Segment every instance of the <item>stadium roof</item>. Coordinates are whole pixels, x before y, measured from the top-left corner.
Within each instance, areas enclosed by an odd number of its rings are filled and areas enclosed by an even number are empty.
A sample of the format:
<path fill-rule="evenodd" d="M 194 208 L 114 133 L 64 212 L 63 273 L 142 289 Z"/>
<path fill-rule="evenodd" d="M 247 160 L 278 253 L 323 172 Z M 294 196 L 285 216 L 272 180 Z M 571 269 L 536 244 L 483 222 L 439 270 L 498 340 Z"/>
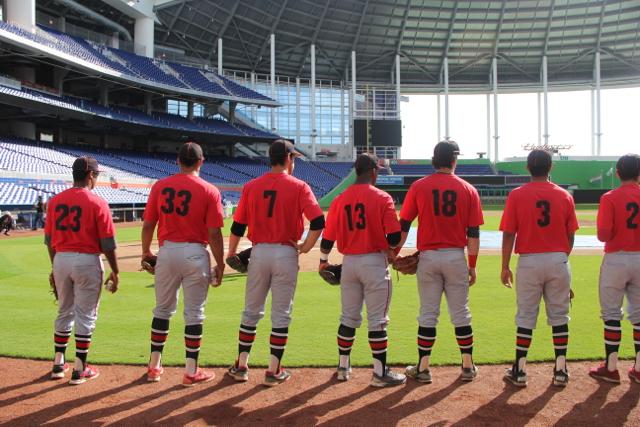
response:
<path fill-rule="evenodd" d="M 357 53 L 357 77 L 359 81 L 390 82 L 396 53 L 401 55 L 401 80 L 403 84 L 436 85 L 441 82 L 444 56 L 449 58 L 449 80 L 451 85 L 486 85 L 489 81 L 492 57 L 498 57 L 498 82 L 527 85 L 539 83 L 542 57 L 547 54 L 549 81 L 587 82 L 593 79 L 595 51 L 601 51 L 602 80 L 640 81 L 640 0 L 525 0 L 519 1 L 331 0 L 162 0 L 156 6 L 156 43 L 185 50 L 187 55 L 216 62 L 217 38 L 223 37 L 224 68 L 269 73 L 269 35 L 273 32 L 276 37 L 276 74 L 305 77 L 310 77 L 310 44 L 316 43 L 316 72 L 319 79 L 345 80 L 352 49 Z M 109 11 L 110 18 L 133 30 L 131 19 L 112 9 L 100 0 L 77 1 L 98 11 Z M 54 0 L 37 2 L 48 9 L 56 7 Z"/>

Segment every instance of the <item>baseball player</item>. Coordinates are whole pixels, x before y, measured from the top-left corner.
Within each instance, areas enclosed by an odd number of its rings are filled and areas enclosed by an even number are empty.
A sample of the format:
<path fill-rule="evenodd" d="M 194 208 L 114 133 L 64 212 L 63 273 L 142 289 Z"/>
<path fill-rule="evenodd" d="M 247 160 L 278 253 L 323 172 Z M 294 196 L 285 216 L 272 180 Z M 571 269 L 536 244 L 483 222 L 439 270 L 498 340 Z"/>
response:
<path fill-rule="evenodd" d="M 10 236 L 9 232 L 14 229 L 15 229 L 16 225 L 15 219 L 13 218 L 12 213 L 8 211 L 6 212 L 0 216 L 0 233 L 3 232 L 6 236 Z"/>
<path fill-rule="evenodd" d="M 407 367 L 406 374 L 421 383 L 431 383 L 432 378 L 429 366 L 429 360 L 435 340 L 441 300 L 443 292 L 446 298 L 462 359 L 461 380 L 474 381 L 478 370 L 472 360 L 473 336 L 470 311 L 468 305 L 469 287 L 476 282 L 476 266 L 479 247 L 479 226 L 483 224 L 483 216 L 479 195 L 475 188 L 454 174 L 459 153 L 458 143 L 451 141 L 442 141 L 435 146 L 432 163 L 437 172 L 413 183 L 406 196 L 400 215 L 403 245 L 413 220 L 418 216 L 417 247 L 420 252 L 417 274 L 420 308 L 418 335 L 417 339 L 419 359 L 417 365 Z M 465 259 L 464 247 L 467 247 L 468 260 Z"/>
<path fill-rule="evenodd" d="M 81 384 L 100 375 L 98 369 L 87 364 L 87 357 L 93 332 L 95 327 L 104 271 L 100 253 L 104 253 L 111 269 L 107 282 L 112 293 L 117 292 L 119 281 L 119 271 L 116 254 L 116 246 L 113 223 L 110 210 L 106 201 L 90 191 L 95 187 L 100 172 L 97 161 L 90 157 L 79 157 L 73 162 L 72 171 L 74 183 L 72 188 L 66 190 L 53 197 L 48 203 L 45 227 L 45 241 L 52 264 L 52 273 L 58 300 L 58 314 L 55 321 L 54 338 L 54 362 L 51 374 L 52 379 L 63 379 L 68 367 L 65 358 L 65 351 L 73 329 L 75 328 L 76 356 L 70 384 L 75 385 Z"/>
<path fill-rule="evenodd" d="M 601 316 L 604 322 L 604 335 L 606 359 L 601 366 L 591 369 L 589 373 L 592 377 L 615 383 L 620 383 L 620 376 L 617 367 L 618 351 L 621 339 L 622 302 L 625 295 L 628 303 L 627 310 L 628 320 L 632 323 L 636 357 L 634 366 L 630 367 L 628 375 L 631 380 L 640 383 L 640 185 L 640 156 L 633 154 L 620 157 L 615 167 L 622 186 L 603 195 L 601 199 L 597 218 L 598 238 L 605 243 L 605 255 L 601 266 L 599 287 L 600 293 Z"/>
<path fill-rule="evenodd" d="M 248 225 L 248 237 L 253 245 L 248 270 L 245 297 L 245 305 L 239 330 L 239 355 L 234 365 L 229 368 L 228 374 L 238 381 L 247 381 L 249 355 L 256 333 L 257 324 L 263 316 L 267 294 L 271 291 L 272 297 L 271 319 L 272 327 L 270 339 L 271 355 L 264 382 L 265 386 L 274 386 L 288 380 L 291 376 L 290 372 L 282 368 L 281 362 L 287 340 L 298 270 L 298 253 L 306 253 L 314 246 L 324 227 L 324 216 L 309 186 L 304 182 L 292 176 L 296 154 L 293 144 L 284 140 L 275 140 L 269 148 L 271 171 L 251 181 L 245 185 L 235 214 L 229 241 L 229 257 L 233 257 Z M 297 243 L 303 233 L 305 216 L 311 223 L 304 243 Z"/>
<path fill-rule="evenodd" d="M 509 264 L 515 241 L 515 252 L 520 255 L 516 275 L 517 312 L 516 317 L 517 332 L 515 361 L 512 368 L 506 371 L 504 379 L 521 388 L 527 386 L 527 377 L 525 369 L 527 353 L 532 339 L 533 330 L 536 326 L 540 302 L 544 298 L 548 323 L 552 328 L 555 362 L 553 385 L 561 387 L 567 386 L 569 379 L 566 357 L 569 334 L 568 330 L 571 275 L 568 258 L 573 246 L 574 235 L 578 227 L 573 198 L 567 191 L 549 181 L 549 175 L 552 165 L 552 158 L 550 152 L 534 149 L 527 158 L 527 168 L 532 177 L 531 182 L 512 191 L 507 199 L 500 226 L 503 232 L 501 281 L 506 287 L 512 288 L 513 276 Z"/>
<path fill-rule="evenodd" d="M 163 372 L 161 356 L 169 331 L 170 318 L 175 314 L 180 286 L 183 290 L 184 306 L 186 361 L 182 385 L 191 386 L 212 380 L 215 375 L 197 367 L 205 316 L 205 307 L 209 285 L 217 286 L 221 285 L 224 268 L 222 228 L 224 223 L 220 191 L 199 177 L 199 172 L 204 160 L 202 149 L 197 143 L 187 142 L 180 147 L 178 154 L 179 173 L 158 181 L 152 187 L 144 214 L 144 221 L 141 235 L 143 260 L 154 255 L 150 249 L 154 231 L 158 224 L 157 236 L 160 248 L 155 269 L 155 289 L 156 301 L 151 328 L 151 352 L 146 379 L 151 382 L 159 381 Z M 210 259 L 206 248 L 208 242 L 216 264 L 212 273 Z"/>
<path fill-rule="evenodd" d="M 33 206 L 36 211 L 36 215 L 34 219 L 33 226 L 32 230 L 37 230 L 39 226 L 43 227 L 45 223 L 43 216 L 44 216 L 45 204 L 41 195 L 39 195 L 36 202 Z"/>
<path fill-rule="evenodd" d="M 328 265 L 328 256 L 337 240 L 338 249 L 344 256 L 340 281 L 342 310 L 337 337 L 339 353 L 339 364 L 337 370 L 337 380 L 347 381 L 351 375 L 350 355 L 356 331 L 362 322 L 363 301 L 367 305 L 368 336 L 374 364 L 371 385 L 377 387 L 397 386 L 406 383 L 406 376 L 391 371 L 386 364 L 388 311 L 391 298 L 392 286 L 387 259 L 400 242 L 401 234 L 394 204 L 390 195 L 374 187 L 378 171 L 377 158 L 369 154 L 362 154 L 357 157 L 354 167 L 357 175 L 356 182 L 335 199 L 330 206 L 321 244 L 320 271 Z"/>

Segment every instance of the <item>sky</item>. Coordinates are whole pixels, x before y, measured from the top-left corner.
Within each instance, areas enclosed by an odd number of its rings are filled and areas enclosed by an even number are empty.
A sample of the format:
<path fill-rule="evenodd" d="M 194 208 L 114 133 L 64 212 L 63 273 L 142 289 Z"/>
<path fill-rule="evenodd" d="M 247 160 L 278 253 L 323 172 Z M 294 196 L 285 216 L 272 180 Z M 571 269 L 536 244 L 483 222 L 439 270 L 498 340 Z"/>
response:
<path fill-rule="evenodd" d="M 640 101 L 640 88 L 601 89 L 601 140 L 603 156 L 618 156 L 631 152 L 640 153 L 640 117 L 638 113 Z M 577 156 L 591 156 L 591 96 L 590 91 L 571 91 L 567 92 L 548 92 L 549 115 L 549 145 L 572 145 L 571 149 L 563 151 L 562 155 Z M 499 159 L 527 156 L 522 146 L 526 144 L 538 144 L 537 94 L 533 93 L 503 94 L 498 96 L 499 138 Z M 401 103 L 401 112 L 403 123 L 403 142 L 401 159 L 426 159 L 431 157 L 433 148 L 438 141 L 437 118 L 437 97 L 433 95 L 415 95 L 403 93 L 410 101 Z M 460 143 L 462 158 L 477 158 L 477 152 L 487 152 L 486 95 L 449 95 L 450 138 Z M 441 94 L 441 132 L 444 139 L 444 96 Z M 493 159 L 493 103 L 491 109 L 491 155 Z"/>

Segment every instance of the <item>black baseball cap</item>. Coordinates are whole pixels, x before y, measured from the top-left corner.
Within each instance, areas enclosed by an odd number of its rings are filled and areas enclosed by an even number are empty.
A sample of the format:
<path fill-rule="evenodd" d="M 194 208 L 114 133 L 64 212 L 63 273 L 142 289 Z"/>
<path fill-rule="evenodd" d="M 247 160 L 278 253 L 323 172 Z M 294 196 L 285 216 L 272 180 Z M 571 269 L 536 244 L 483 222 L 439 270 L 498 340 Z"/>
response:
<path fill-rule="evenodd" d="M 185 142 L 180 148 L 178 154 L 178 158 L 182 164 L 187 165 L 193 165 L 196 161 L 204 158 L 202 149 L 200 145 L 194 142 Z"/>
<path fill-rule="evenodd" d="M 434 153 L 432 161 L 434 163 L 434 167 L 451 167 L 452 163 L 457 157 L 461 153 L 458 144 L 452 140 L 448 141 L 442 141 L 437 144 L 434 149 Z"/>
<path fill-rule="evenodd" d="M 370 171 L 379 169 L 377 156 L 369 153 L 363 153 L 358 155 L 354 164 L 354 167 L 357 175 L 360 176 Z"/>
<path fill-rule="evenodd" d="M 76 159 L 73 164 L 72 169 L 73 172 L 85 172 L 92 171 L 98 173 L 103 172 L 99 168 L 98 162 L 95 158 L 86 156 L 81 156 Z"/>
<path fill-rule="evenodd" d="M 628 154 L 623 156 L 617 161 L 616 168 L 621 179 L 624 180 L 634 179 L 640 175 L 640 156 L 636 154 Z"/>
<path fill-rule="evenodd" d="M 297 158 L 302 155 L 296 151 L 294 145 L 289 141 L 282 139 L 278 139 L 273 141 L 269 149 L 269 155 L 272 165 L 279 164 L 284 164 L 285 159 L 287 155 L 292 155 Z"/>

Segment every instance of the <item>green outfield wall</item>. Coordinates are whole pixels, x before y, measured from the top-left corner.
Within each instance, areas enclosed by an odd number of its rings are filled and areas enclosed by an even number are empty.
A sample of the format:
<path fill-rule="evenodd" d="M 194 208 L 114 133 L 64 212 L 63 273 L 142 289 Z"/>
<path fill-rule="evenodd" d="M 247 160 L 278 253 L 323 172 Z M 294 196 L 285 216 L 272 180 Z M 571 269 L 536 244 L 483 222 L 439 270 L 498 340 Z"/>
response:
<path fill-rule="evenodd" d="M 615 188 L 619 182 L 615 175 L 615 161 L 591 160 L 554 160 L 553 168 L 551 172 L 553 182 L 560 184 L 576 185 L 581 189 L 604 189 Z M 495 168 L 499 171 L 510 172 L 514 174 L 528 174 L 525 161 L 516 161 L 512 162 L 498 162 Z"/>

